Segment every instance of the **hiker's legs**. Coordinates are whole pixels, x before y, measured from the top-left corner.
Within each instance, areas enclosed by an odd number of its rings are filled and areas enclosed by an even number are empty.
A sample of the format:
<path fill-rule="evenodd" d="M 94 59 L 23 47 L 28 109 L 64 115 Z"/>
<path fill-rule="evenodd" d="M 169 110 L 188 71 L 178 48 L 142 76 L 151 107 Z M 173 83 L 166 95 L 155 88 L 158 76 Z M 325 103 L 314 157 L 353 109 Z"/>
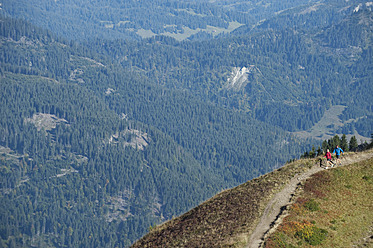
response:
<path fill-rule="evenodd" d="M 333 164 L 331 160 L 327 160 L 326 167 L 326 169 L 330 167 L 333 167 Z"/>

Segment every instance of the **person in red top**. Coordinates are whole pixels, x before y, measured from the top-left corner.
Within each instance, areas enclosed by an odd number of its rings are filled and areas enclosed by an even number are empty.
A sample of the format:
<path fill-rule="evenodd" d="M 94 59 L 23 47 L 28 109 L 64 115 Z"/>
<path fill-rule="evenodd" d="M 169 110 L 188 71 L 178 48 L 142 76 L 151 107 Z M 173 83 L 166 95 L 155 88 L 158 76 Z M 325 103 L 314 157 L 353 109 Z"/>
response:
<path fill-rule="evenodd" d="M 324 157 L 326 157 L 327 161 L 327 165 L 331 165 L 329 166 L 332 167 L 334 166 L 334 163 L 332 161 L 332 155 L 329 150 L 328 148 Z M 330 167 L 326 166 L 325 169 L 327 169 Z"/>

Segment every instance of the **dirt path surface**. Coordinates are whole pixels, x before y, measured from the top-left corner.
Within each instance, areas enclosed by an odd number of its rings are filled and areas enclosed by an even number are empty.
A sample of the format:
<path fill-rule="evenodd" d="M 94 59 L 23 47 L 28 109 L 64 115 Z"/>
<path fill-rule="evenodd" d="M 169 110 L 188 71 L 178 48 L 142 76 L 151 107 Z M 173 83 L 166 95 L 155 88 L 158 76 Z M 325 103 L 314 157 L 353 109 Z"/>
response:
<path fill-rule="evenodd" d="M 293 197 L 299 184 L 304 181 L 316 172 L 325 169 L 317 165 L 315 165 L 309 170 L 304 173 L 300 174 L 294 176 L 289 183 L 285 186 L 283 190 L 278 193 L 271 199 L 266 208 L 258 224 L 253 232 L 251 236 L 248 244 L 245 248 L 260 248 L 264 246 L 264 241 L 269 234 L 273 233 L 286 215 L 286 209 L 288 205 L 292 204 Z M 350 154 L 342 158 L 342 166 L 347 165 L 369 159 L 369 158 L 373 157 L 373 150 L 362 153 Z"/>

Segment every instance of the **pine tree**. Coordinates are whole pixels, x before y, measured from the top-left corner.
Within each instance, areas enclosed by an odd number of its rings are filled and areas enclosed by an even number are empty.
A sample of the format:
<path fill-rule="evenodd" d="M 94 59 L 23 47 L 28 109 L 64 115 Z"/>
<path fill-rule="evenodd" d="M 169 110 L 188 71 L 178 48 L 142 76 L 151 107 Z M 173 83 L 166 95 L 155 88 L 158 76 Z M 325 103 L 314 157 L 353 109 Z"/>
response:
<path fill-rule="evenodd" d="M 349 143 L 349 150 L 352 151 L 356 151 L 357 147 L 358 147 L 358 143 L 356 137 L 354 136 L 352 136 Z"/>
<path fill-rule="evenodd" d="M 312 158 L 316 157 L 316 153 L 315 148 L 316 147 L 312 146 L 312 150 L 311 150 L 308 155 L 311 159 Z"/>
<path fill-rule="evenodd" d="M 327 140 L 324 140 L 322 143 L 322 151 L 325 152 L 326 152 L 327 149 L 329 149 L 329 145 Z"/>
<path fill-rule="evenodd" d="M 346 135 L 344 134 L 343 133 L 340 143 L 340 147 L 341 147 L 343 151 L 347 152 L 349 149 Z"/>
<path fill-rule="evenodd" d="M 323 155 L 322 154 L 322 150 L 319 145 L 317 151 L 317 156 Z"/>
<path fill-rule="evenodd" d="M 371 141 L 369 145 L 368 144 L 368 149 L 373 148 L 373 132 L 371 135 Z"/>
<path fill-rule="evenodd" d="M 340 146 L 340 143 L 341 141 L 338 135 L 336 135 L 332 138 L 331 143 L 331 147 L 329 148 L 334 149 L 337 145 Z"/>

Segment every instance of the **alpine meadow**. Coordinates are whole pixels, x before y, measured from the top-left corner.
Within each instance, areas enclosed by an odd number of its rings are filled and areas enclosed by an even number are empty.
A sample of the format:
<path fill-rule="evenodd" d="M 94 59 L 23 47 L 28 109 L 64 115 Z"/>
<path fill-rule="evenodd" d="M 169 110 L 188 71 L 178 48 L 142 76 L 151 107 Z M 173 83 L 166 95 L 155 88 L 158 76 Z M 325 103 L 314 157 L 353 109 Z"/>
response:
<path fill-rule="evenodd" d="M 252 195 L 258 196 L 258 209 L 262 209 L 262 200 L 270 197 L 265 188 L 277 190 L 304 167 L 284 166 L 288 161 L 295 160 L 312 149 L 312 157 L 321 156 L 328 144 L 342 137 L 356 148 L 367 146 L 373 131 L 373 2 L 361 0 L 273 0 L 269 1 L 155 0 L 63 0 L 59 1 L 37 0 L 0 0 L 0 247 L 129 247 L 149 232 L 154 233 L 161 223 L 173 223 L 190 210 L 237 187 L 250 188 Z M 203 243 L 175 242 L 166 236 L 168 247 L 212 247 Z M 273 182 L 255 186 L 268 173 L 275 173 L 278 184 Z M 372 176 L 350 167 L 342 171 L 350 170 L 359 175 L 363 173 L 367 184 Z M 225 233 L 226 244 L 217 247 L 242 247 L 228 243 L 231 237 Z M 276 175 L 281 168 L 291 168 L 289 174 Z M 270 239 L 272 243 L 281 234 L 273 234 Z"/>

